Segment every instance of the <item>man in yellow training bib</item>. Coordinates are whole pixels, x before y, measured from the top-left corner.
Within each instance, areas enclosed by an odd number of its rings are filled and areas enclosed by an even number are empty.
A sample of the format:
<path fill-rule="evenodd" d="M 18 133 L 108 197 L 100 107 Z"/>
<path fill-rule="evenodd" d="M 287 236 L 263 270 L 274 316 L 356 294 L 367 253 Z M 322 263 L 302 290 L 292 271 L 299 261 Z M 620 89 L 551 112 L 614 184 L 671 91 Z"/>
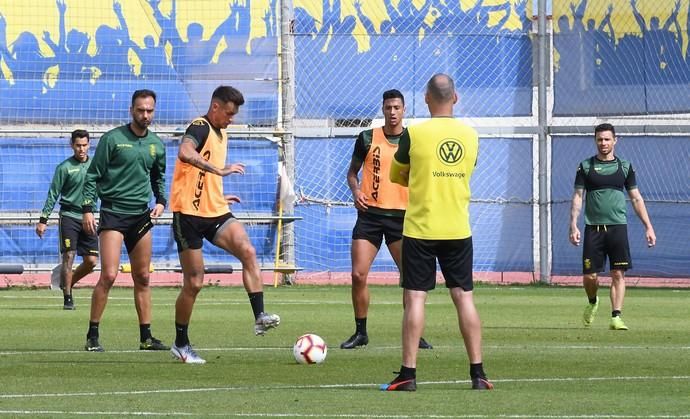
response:
<path fill-rule="evenodd" d="M 390 170 L 390 180 L 408 187 L 409 201 L 404 222 L 402 250 L 402 286 L 404 290 L 404 308 L 402 342 L 403 349 L 401 370 L 392 382 L 381 386 L 382 391 L 415 391 L 418 342 L 423 333 L 427 292 L 435 288 L 437 259 L 455 306 L 459 324 L 470 363 L 470 374 L 473 390 L 488 390 L 494 388 L 483 371 L 481 348 L 481 324 L 473 299 L 473 280 L 472 276 L 473 248 L 469 218 L 470 180 L 477 161 L 478 149 L 478 136 L 476 131 L 453 117 L 453 108 L 458 99 L 452 78 L 444 74 L 435 74 L 427 84 L 425 98 L 431 117 L 429 121 L 409 127 L 402 136 Z"/>

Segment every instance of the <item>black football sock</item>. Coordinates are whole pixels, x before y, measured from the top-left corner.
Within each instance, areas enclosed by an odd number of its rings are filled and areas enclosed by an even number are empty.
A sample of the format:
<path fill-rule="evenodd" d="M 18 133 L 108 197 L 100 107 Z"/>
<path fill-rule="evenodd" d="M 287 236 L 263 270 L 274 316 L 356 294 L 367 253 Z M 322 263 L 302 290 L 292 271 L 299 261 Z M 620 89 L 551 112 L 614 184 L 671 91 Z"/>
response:
<path fill-rule="evenodd" d="M 251 306 L 255 319 L 259 317 L 260 314 L 264 312 L 263 292 L 255 292 L 253 293 L 248 293 L 248 295 Z"/>
<path fill-rule="evenodd" d="M 622 314 L 620 310 L 613 310 L 612 313 L 612 317 L 622 316 L 620 315 Z"/>
<path fill-rule="evenodd" d="M 367 335 L 367 318 L 365 317 L 363 318 L 355 318 L 356 328 L 356 333 L 362 335 Z"/>
<path fill-rule="evenodd" d="M 98 339 L 99 337 L 99 322 L 89 322 L 89 328 L 87 334 L 87 339 L 94 338 Z"/>
<path fill-rule="evenodd" d="M 474 379 L 475 378 L 481 378 L 485 379 L 486 375 L 483 369 L 483 365 L 481 362 L 474 364 L 470 364 L 470 377 Z"/>
<path fill-rule="evenodd" d="M 178 324 L 180 323 L 175 323 L 176 334 L 175 345 L 176 346 L 181 348 L 182 347 L 189 344 L 188 331 L 188 325 Z"/>
<path fill-rule="evenodd" d="M 592 304 L 596 304 L 597 301 L 597 297 L 595 296 L 596 297 L 589 298 L 589 303 Z"/>
<path fill-rule="evenodd" d="M 398 378 L 402 380 L 415 379 L 416 377 L 416 368 L 412 368 L 406 367 L 401 365 L 401 366 Z"/>
<path fill-rule="evenodd" d="M 149 324 L 140 324 L 140 342 L 143 342 L 152 337 L 151 331 L 150 327 L 152 326 Z"/>

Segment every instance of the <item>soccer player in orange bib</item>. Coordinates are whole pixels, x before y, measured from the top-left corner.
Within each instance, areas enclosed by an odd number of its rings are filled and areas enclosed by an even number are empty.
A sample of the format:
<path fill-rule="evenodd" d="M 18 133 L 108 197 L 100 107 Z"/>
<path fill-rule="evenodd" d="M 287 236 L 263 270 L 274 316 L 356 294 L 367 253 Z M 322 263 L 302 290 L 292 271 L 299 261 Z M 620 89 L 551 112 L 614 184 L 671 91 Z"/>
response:
<path fill-rule="evenodd" d="M 190 344 L 188 336 L 188 328 L 196 298 L 203 285 L 204 269 L 202 246 L 204 238 L 239 259 L 242 265 L 242 278 L 255 317 L 254 330 L 255 335 L 264 335 L 266 331 L 279 325 L 281 319 L 277 314 L 264 313 L 263 288 L 255 250 L 243 226 L 232 214 L 228 206 L 241 201 L 238 196 L 224 195 L 222 178 L 233 173 L 244 174 L 244 163 L 226 164 L 228 141 L 226 129 L 245 101 L 241 92 L 230 86 L 219 86 L 213 93 L 207 114 L 192 121 L 182 138 L 174 171 L 171 192 L 171 209 L 173 213 L 173 231 L 183 272 L 183 286 L 176 301 L 175 316 L 176 337 L 170 351 L 176 358 L 185 363 L 202 364 L 206 361 L 196 353 Z"/>
<path fill-rule="evenodd" d="M 388 176 L 392 159 L 398 147 L 398 142 L 404 130 L 402 122 L 405 110 L 404 96 L 400 91 L 393 89 L 384 92 L 382 110 L 384 117 L 384 126 L 362 131 L 356 140 L 346 180 L 352 192 L 355 207 L 358 211 L 357 221 L 352 233 L 351 259 L 352 263 L 352 299 L 356 330 L 350 338 L 341 344 L 341 349 L 352 349 L 368 344 L 367 319 L 370 298 L 367 283 L 368 274 L 384 238 L 390 253 L 398 268 L 400 268 L 403 221 L 408 200 L 407 188 L 391 182 Z M 419 348 L 432 349 L 430 344 L 420 337 Z M 362 174 L 361 183 L 357 176 L 361 169 Z"/>

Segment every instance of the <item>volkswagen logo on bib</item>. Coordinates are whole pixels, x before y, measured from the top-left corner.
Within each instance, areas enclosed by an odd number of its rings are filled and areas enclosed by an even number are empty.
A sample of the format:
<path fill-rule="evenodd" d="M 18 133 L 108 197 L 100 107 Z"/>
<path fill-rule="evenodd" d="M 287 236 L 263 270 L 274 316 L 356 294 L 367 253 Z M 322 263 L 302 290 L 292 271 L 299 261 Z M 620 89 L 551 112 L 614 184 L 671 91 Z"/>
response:
<path fill-rule="evenodd" d="M 439 145 L 437 149 L 437 153 L 439 160 L 446 165 L 453 166 L 461 162 L 464 156 L 464 149 L 462 145 L 458 140 L 452 139 L 444 139 Z"/>

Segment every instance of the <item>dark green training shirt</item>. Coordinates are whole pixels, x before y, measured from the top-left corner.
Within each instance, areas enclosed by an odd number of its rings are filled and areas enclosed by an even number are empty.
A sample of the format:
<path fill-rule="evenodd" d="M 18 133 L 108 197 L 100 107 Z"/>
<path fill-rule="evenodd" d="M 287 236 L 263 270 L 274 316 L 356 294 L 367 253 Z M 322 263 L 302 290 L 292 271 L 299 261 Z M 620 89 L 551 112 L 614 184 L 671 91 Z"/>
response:
<path fill-rule="evenodd" d="M 40 222 L 45 224 L 53 209 L 59 196 L 60 211 L 60 215 L 69 217 L 81 220 L 82 192 L 86 173 L 92 161 L 89 157 L 84 163 L 78 160 L 73 156 L 62 162 L 56 167 L 45 203 L 40 218 Z"/>
<path fill-rule="evenodd" d="M 101 199 L 101 211 L 105 211 L 129 215 L 140 214 L 147 211 L 153 193 L 157 202 L 166 206 L 165 177 L 166 159 L 164 145 L 158 136 L 149 129 L 144 137 L 137 137 L 131 130 L 128 124 L 109 131 L 101 137 L 85 179 L 83 194 L 82 212 L 93 212 L 97 197 Z"/>
<path fill-rule="evenodd" d="M 627 224 L 626 214 L 627 210 L 625 191 L 637 188 L 635 172 L 630 162 L 617 158 L 611 161 L 602 161 L 594 157 L 581 161 L 575 179 L 575 189 L 585 189 L 585 225 L 614 225 Z"/>

